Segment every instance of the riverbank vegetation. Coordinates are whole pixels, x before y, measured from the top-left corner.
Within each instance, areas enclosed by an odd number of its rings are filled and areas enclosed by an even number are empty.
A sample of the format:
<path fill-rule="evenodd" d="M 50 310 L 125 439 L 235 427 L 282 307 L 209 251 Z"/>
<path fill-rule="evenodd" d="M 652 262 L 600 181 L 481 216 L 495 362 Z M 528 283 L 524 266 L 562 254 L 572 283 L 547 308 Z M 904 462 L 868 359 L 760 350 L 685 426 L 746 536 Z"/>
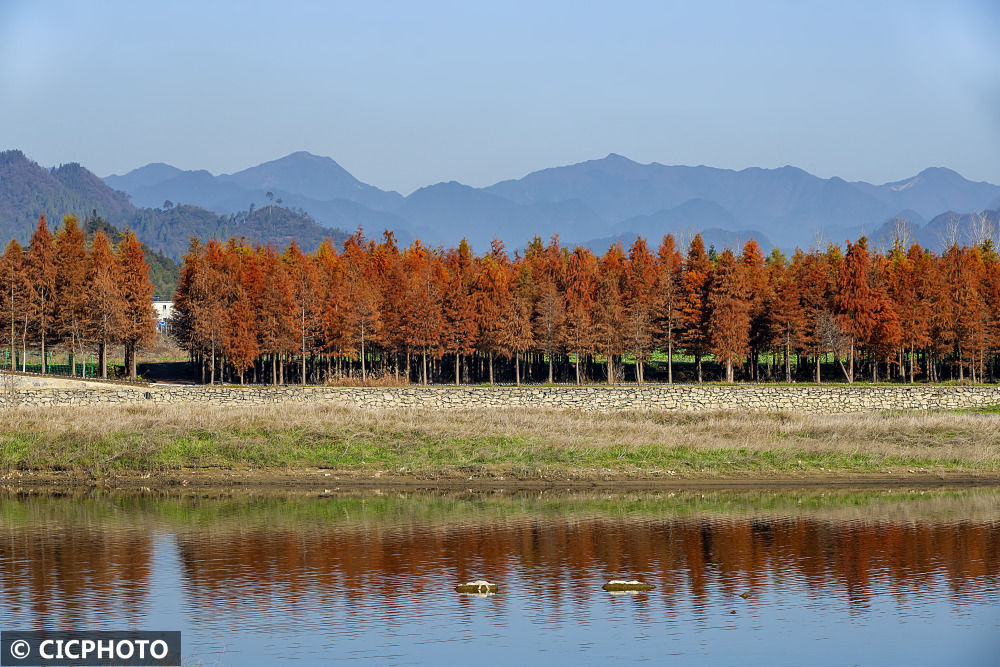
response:
<path fill-rule="evenodd" d="M 696 478 L 730 477 L 752 479 L 804 475 L 832 478 L 850 473 L 909 474 L 944 472 L 1000 474 L 1000 415 L 993 413 L 889 413 L 820 416 L 785 413 L 748 414 L 732 412 L 704 413 L 646 412 L 602 414 L 536 409 L 456 410 L 363 410 L 286 403 L 279 411 L 267 406 L 239 408 L 185 405 L 100 406 L 7 410 L 0 428 L 0 470 L 73 471 L 93 476 L 209 469 L 322 469 L 367 477 L 380 475 L 430 479 L 491 478 L 569 480 Z"/>

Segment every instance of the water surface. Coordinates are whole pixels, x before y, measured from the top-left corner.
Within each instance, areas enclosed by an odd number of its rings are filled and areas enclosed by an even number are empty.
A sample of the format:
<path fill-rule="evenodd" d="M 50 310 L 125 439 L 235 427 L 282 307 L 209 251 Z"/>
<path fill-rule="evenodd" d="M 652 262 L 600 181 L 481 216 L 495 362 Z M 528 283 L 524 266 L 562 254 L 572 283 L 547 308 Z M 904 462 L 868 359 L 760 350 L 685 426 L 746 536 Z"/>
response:
<path fill-rule="evenodd" d="M 1000 665 L 1000 489 L 906 491 L 699 491 L 618 494 L 370 491 L 153 493 L 92 491 L 66 494 L 0 491 L 0 625 L 5 629 L 119 629 L 182 630 L 185 656 L 201 664 L 266 665 L 289 659 L 305 665 L 351 659 L 380 664 L 434 664 L 466 660 L 481 664 L 606 664 L 612 661 L 721 665 L 769 664 L 802 665 Z M 606 579 L 626 576 L 656 584 L 650 593 L 613 595 L 600 590 Z M 453 592 L 455 584 L 482 577 L 500 584 L 499 594 L 478 598 Z"/>

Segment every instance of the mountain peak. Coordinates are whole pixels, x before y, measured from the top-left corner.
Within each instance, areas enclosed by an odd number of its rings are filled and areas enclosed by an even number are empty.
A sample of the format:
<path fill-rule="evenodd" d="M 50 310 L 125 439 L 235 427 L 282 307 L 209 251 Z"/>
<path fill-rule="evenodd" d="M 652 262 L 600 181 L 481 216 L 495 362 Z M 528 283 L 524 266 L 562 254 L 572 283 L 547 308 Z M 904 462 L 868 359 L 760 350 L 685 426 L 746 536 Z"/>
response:
<path fill-rule="evenodd" d="M 919 172 L 918 176 L 938 176 L 957 177 L 961 178 L 961 175 L 957 172 L 949 168 L 936 166 L 938 167 L 929 167 Z"/>
<path fill-rule="evenodd" d="M 603 158 L 589 161 L 581 164 L 598 164 L 621 169 L 629 169 L 644 166 L 627 157 L 617 153 L 612 152 Z"/>
<path fill-rule="evenodd" d="M 269 164 L 293 161 L 296 162 L 307 162 L 319 163 L 321 162 L 337 164 L 335 160 L 327 156 L 320 156 L 307 151 L 297 151 L 277 159 L 262 164 Z"/>

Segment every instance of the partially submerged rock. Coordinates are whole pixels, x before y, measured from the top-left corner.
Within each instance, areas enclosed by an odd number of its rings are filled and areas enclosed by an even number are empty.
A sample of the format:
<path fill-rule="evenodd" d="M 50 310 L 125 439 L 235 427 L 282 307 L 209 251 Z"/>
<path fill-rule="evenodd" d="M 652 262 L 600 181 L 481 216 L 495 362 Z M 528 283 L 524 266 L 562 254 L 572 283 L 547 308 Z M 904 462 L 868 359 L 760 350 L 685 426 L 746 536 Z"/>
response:
<path fill-rule="evenodd" d="M 601 587 L 606 591 L 618 592 L 621 591 L 646 591 L 654 589 L 655 585 L 635 580 L 611 580 Z"/>
<path fill-rule="evenodd" d="M 456 591 L 460 593 L 483 594 L 498 592 L 498 585 L 484 580 L 477 580 L 456 586 Z"/>

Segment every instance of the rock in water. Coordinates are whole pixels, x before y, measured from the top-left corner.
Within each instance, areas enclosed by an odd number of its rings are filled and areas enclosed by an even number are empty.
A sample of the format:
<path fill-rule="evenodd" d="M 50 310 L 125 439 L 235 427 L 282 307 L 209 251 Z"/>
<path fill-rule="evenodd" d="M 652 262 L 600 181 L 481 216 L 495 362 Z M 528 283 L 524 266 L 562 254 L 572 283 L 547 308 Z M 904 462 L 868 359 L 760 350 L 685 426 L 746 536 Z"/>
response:
<path fill-rule="evenodd" d="M 472 593 L 477 594 L 494 593 L 498 593 L 498 585 L 484 580 L 477 580 L 456 586 L 456 591 L 462 593 Z"/>
<path fill-rule="evenodd" d="M 628 581 L 624 580 L 611 580 L 601 587 L 607 591 L 647 591 L 655 588 L 655 585 L 635 580 Z"/>

